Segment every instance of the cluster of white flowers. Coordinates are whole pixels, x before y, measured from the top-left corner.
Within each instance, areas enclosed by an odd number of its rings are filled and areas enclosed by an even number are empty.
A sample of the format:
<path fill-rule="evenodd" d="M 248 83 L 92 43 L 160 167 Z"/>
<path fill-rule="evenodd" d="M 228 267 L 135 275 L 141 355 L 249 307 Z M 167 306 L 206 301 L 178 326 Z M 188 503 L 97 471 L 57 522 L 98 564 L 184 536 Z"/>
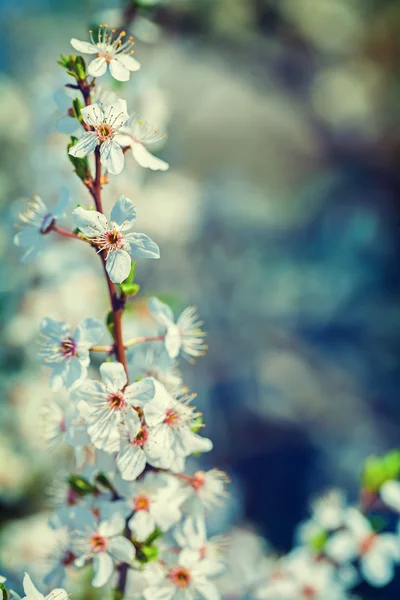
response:
<path fill-rule="evenodd" d="M 158 245 L 145 234 L 132 231 L 136 216 L 136 208 L 131 200 L 122 195 L 116 200 L 108 219 L 103 212 L 100 194 L 108 180 L 103 169 L 114 175 L 122 171 L 126 149 L 131 149 L 135 160 L 141 167 L 165 171 L 169 165 L 151 154 L 145 146 L 164 137 L 137 116 L 128 117 L 126 103 L 79 73 L 75 78 L 86 106 L 73 102 L 76 124 L 84 130 L 80 138 L 70 140 L 69 153 L 77 172 L 83 165 L 85 175 L 80 177 L 95 202 L 95 210 L 79 206 L 69 212 L 76 230 L 69 231 L 58 226 L 71 204 L 68 192 L 63 189 L 57 207 L 51 211 L 37 195 L 29 202 L 27 211 L 20 215 L 20 231 L 15 238 L 15 244 L 27 248 L 25 258 L 37 257 L 53 233 L 67 237 L 97 252 L 103 265 L 110 295 L 112 322 L 87 316 L 75 326 L 49 317 L 43 318 L 38 345 L 38 360 L 50 369 L 50 387 L 55 392 L 65 391 L 67 400 L 58 396 L 44 406 L 45 432 L 50 449 L 60 445 L 72 449 L 68 473 L 54 483 L 52 494 L 54 510 L 49 522 L 57 541 L 42 585 L 52 588 L 67 584 L 70 572 L 90 564 L 93 571 L 92 586 L 101 587 L 112 581 L 121 596 L 129 593 L 129 582 L 140 577 L 140 598 L 176 598 L 216 600 L 220 597 L 213 580 L 223 569 L 221 541 L 207 538 L 206 513 L 219 504 L 226 495 L 227 475 L 216 468 L 190 474 L 184 473 L 187 457 L 211 451 L 213 442 L 199 434 L 203 426 L 201 413 L 192 405 L 193 396 L 188 392 L 176 367 L 179 355 L 191 361 L 205 353 L 204 334 L 195 307 L 187 307 L 176 320 L 170 307 L 153 297 L 148 300 L 148 311 L 156 323 L 154 335 L 124 340 L 121 318 L 127 300 L 133 258 L 160 258 Z M 91 32 L 91 43 L 71 39 L 74 50 L 98 56 L 89 64 L 87 73 L 95 78 L 104 74 L 109 66 L 111 76 L 124 82 L 141 66 L 131 55 L 132 38 L 123 44 L 124 33 L 108 32 L 106 26 L 100 26 L 95 40 Z M 44 600 L 26 574 L 24 581 L 25 596 L 30 600 Z M 103 353 L 103 360 L 96 377 L 91 360 L 94 353 Z M 55 589 L 45 600 L 64 598 L 65 590 Z M 95 158 L 93 176 L 89 160 L 92 154 Z M 98 345 L 111 335 L 107 345 Z"/>

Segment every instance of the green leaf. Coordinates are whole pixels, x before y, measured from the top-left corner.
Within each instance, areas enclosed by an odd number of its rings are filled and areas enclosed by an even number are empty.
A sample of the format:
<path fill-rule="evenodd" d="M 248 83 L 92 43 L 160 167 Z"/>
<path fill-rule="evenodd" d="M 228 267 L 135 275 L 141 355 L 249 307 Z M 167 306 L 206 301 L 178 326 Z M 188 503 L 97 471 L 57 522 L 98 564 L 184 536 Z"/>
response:
<path fill-rule="evenodd" d="M 112 311 L 110 311 L 107 316 L 106 321 L 106 325 L 111 335 L 114 337 L 115 324 L 114 321 L 114 315 Z"/>
<path fill-rule="evenodd" d="M 203 424 L 203 418 L 201 414 L 200 416 L 196 418 L 191 429 L 192 432 L 197 433 L 202 428 Z"/>
<path fill-rule="evenodd" d="M 130 284 L 134 282 L 135 276 L 136 264 L 133 260 L 131 263 L 131 265 L 130 272 L 128 276 L 122 283 L 123 284 Z"/>
<path fill-rule="evenodd" d="M 145 564 L 152 561 L 157 560 L 159 555 L 159 551 L 157 547 L 152 545 L 147 546 L 143 546 L 138 549 L 136 553 L 136 558 L 140 563 Z"/>
<path fill-rule="evenodd" d="M 400 475 L 400 450 L 393 450 L 383 456 L 378 456 L 372 455 L 368 457 L 365 463 L 362 478 L 362 484 L 364 489 L 370 492 L 377 492 L 386 481 L 399 479 Z"/>
<path fill-rule="evenodd" d="M 123 283 L 119 285 L 122 292 L 125 296 L 133 297 L 134 296 L 139 292 L 140 288 L 139 284 L 135 284 Z"/>
<path fill-rule="evenodd" d="M 9 600 L 9 595 L 8 591 L 3 583 L 0 584 L 0 589 L 2 592 L 2 600 Z"/>
<path fill-rule="evenodd" d="M 92 484 L 82 477 L 78 475 L 71 474 L 67 480 L 72 489 L 79 495 L 83 496 L 96 493 L 97 491 L 96 487 L 92 485 Z"/>
<path fill-rule="evenodd" d="M 314 535 L 309 541 L 309 542 L 311 549 L 319 553 L 323 550 L 328 539 L 328 535 L 326 531 L 325 530 L 321 530 L 321 531 Z"/>
<path fill-rule="evenodd" d="M 163 534 L 161 530 L 157 527 L 149 536 L 145 541 L 143 544 L 146 546 L 149 545 L 153 544 L 158 538 L 162 537 Z"/>
<path fill-rule="evenodd" d="M 79 98 L 75 98 L 72 103 L 72 106 L 75 119 L 76 117 L 80 122 L 82 121 L 81 110 L 84 106 L 82 102 L 81 102 Z"/>
<path fill-rule="evenodd" d="M 71 163 L 74 167 L 75 172 L 80 179 L 84 181 L 90 177 L 89 163 L 87 157 L 81 158 L 76 157 L 69 154 L 69 150 L 77 143 L 78 139 L 71 135 L 70 142 L 67 147 L 68 153 L 68 157 Z"/>
<path fill-rule="evenodd" d="M 75 71 L 79 79 L 82 80 L 86 79 L 86 65 L 84 60 L 82 56 L 77 56 L 76 59 L 75 67 Z"/>

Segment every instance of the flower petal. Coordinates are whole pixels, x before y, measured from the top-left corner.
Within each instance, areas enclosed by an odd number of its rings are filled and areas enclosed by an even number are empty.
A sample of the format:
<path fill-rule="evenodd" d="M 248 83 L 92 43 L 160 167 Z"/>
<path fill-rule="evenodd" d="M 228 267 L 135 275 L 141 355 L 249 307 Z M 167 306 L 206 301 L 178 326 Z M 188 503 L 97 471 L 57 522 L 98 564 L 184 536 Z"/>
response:
<path fill-rule="evenodd" d="M 78 229 L 88 238 L 96 238 L 108 230 L 109 226 L 105 215 L 99 212 L 87 210 L 81 207 L 77 207 L 72 213 L 73 222 Z"/>
<path fill-rule="evenodd" d="M 146 465 L 146 455 L 142 448 L 141 448 L 127 444 L 119 453 L 116 461 L 122 477 L 126 481 L 133 481 L 142 473 Z"/>
<path fill-rule="evenodd" d="M 127 377 L 123 365 L 118 362 L 113 363 L 103 363 L 100 367 L 100 373 L 103 381 L 107 389 L 111 392 L 115 392 L 119 391 L 123 389 L 127 382 Z"/>
<path fill-rule="evenodd" d="M 145 258 L 153 258 L 155 259 L 160 257 L 160 251 L 158 245 L 146 235 L 142 233 L 129 233 L 124 236 L 126 241 L 130 242 L 131 248 L 131 255 L 136 257 Z"/>
<path fill-rule="evenodd" d="M 148 401 L 153 399 L 155 394 L 155 388 L 154 379 L 148 377 L 138 382 L 135 382 L 126 387 L 124 391 L 124 395 L 126 400 L 131 404 L 136 406 L 140 406 L 144 403 Z"/>
<path fill-rule="evenodd" d="M 81 114 L 84 121 L 87 125 L 94 126 L 100 125 L 104 119 L 104 114 L 102 109 L 99 105 L 95 103 L 85 107 L 81 109 Z"/>
<path fill-rule="evenodd" d="M 103 76 L 107 69 L 107 63 L 104 57 L 99 57 L 93 60 L 92 60 L 88 67 L 88 74 L 93 77 L 98 77 Z"/>
<path fill-rule="evenodd" d="M 155 530 L 156 524 L 153 517 L 148 511 L 144 510 L 138 510 L 129 521 L 128 525 L 134 536 L 139 542 L 145 541 L 150 534 Z"/>
<path fill-rule="evenodd" d="M 177 325 L 172 324 L 168 329 L 164 339 L 164 344 L 170 358 L 174 359 L 178 357 L 181 346 L 181 336 L 180 331 Z"/>
<path fill-rule="evenodd" d="M 387 506 L 400 513 L 400 481 L 389 480 L 383 484 L 380 490 L 380 495 L 383 501 Z"/>
<path fill-rule="evenodd" d="M 107 257 L 106 266 L 107 272 L 111 280 L 115 283 L 122 283 L 128 276 L 130 272 L 131 266 L 131 257 L 127 251 L 121 249 L 114 252 L 110 252 Z"/>
<path fill-rule="evenodd" d="M 82 158 L 90 154 L 94 151 L 98 144 L 98 139 L 95 133 L 91 131 L 88 131 L 81 136 L 76 144 L 70 148 L 69 153 L 71 155 L 80 158 Z"/>
<path fill-rule="evenodd" d="M 103 336 L 105 331 L 104 325 L 99 319 L 93 318 L 86 318 L 81 321 L 78 326 L 75 332 L 74 337 L 75 341 L 80 345 L 89 347 L 93 345 L 98 343 Z"/>
<path fill-rule="evenodd" d="M 141 67 L 141 65 L 132 55 L 124 54 L 120 54 L 115 57 L 115 60 L 122 64 L 125 68 L 132 72 L 138 71 Z"/>
<path fill-rule="evenodd" d="M 61 189 L 57 202 L 54 208 L 51 212 L 51 215 L 55 218 L 59 218 L 63 216 L 65 212 L 71 201 L 68 189 L 64 185 Z"/>
<path fill-rule="evenodd" d="M 122 171 L 124 164 L 124 155 L 121 147 L 118 143 L 113 140 L 109 140 L 103 143 L 102 143 L 100 148 L 101 160 L 102 165 L 112 174 L 118 174 Z"/>
<path fill-rule="evenodd" d="M 120 226 L 122 230 L 129 229 L 132 227 L 136 218 L 136 210 L 135 206 L 131 200 L 122 195 L 121 195 L 116 202 L 113 207 L 110 216 L 110 220 L 115 222 Z"/>
<path fill-rule="evenodd" d="M 97 54 L 99 50 L 97 46 L 91 43 L 84 41 L 79 40 L 75 38 L 71 38 L 70 42 L 73 48 L 78 52 L 88 54 Z"/>
<path fill-rule="evenodd" d="M 28 598 L 29 596 L 29 600 L 44 600 L 44 596 L 37 589 L 33 583 L 30 577 L 26 572 L 23 581 L 23 588 L 25 593 Z"/>
<path fill-rule="evenodd" d="M 117 512 L 112 515 L 112 517 L 106 521 L 102 521 L 99 527 L 99 531 L 100 535 L 110 538 L 113 536 L 116 536 L 122 533 L 125 527 L 125 520 L 121 513 Z"/>
<path fill-rule="evenodd" d="M 139 165 L 144 168 L 148 168 L 155 171 L 159 170 L 164 171 L 169 170 L 169 164 L 154 156 L 145 148 L 143 144 L 137 142 L 132 144 L 132 153 L 134 158 Z"/>
<path fill-rule="evenodd" d="M 108 582 L 112 575 L 114 570 L 114 566 L 113 561 L 110 555 L 104 552 L 103 552 L 96 555 L 93 559 L 93 568 L 95 575 L 92 581 L 93 587 L 102 587 Z"/>
<path fill-rule="evenodd" d="M 111 555 L 117 560 L 124 562 L 128 564 L 134 559 L 135 555 L 135 548 L 131 542 L 126 538 L 122 536 L 117 536 L 109 540 L 108 549 Z"/>
<path fill-rule="evenodd" d="M 168 328 L 174 321 L 174 315 L 172 309 L 166 304 L 162 302 L 156 297 L 151 297 L 148 302 L 148 306 L 149 310 L 156 321 L 168 329 Z"/>
<path fill-rule="evenodd" d="M 110 61 L 110 72 L 113 77 L 118 81 L 125 82 L 123 81 L 128 81 L 130 77 L 130 71 L 120 62 L 115 58 Z"/>
<path fill-rule="evenodd" d="M 360 562 L 360 566 L 361 572 L 366 581 L 372 585 L 378 587 L 386 586 L 392 579 L 394 575 L 394 571 L 393 562 L 387 556 L 382 555 L 378 552 L 370 551 L 364 556 Z"/>

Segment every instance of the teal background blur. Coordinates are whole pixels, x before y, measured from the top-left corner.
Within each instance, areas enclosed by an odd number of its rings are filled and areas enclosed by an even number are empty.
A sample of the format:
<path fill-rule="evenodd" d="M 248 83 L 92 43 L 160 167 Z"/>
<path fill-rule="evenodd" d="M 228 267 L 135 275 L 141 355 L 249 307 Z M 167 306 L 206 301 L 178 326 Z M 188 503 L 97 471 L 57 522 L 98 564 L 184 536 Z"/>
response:
<path fill-rule="evenodd" d="M 137 203 L 138 226 L 161 245 L 162 260 L 139 262 L 137 276 L 143 292 L 130 309 L 125 328 L 135 331 L 145 311 L 145 298 L 155 292 L 177 309 L 196 303 L 208 333 L 209 354 L 194 367 L 183 367 L 187 382 L 197 393 L 215 449 L 204 465 L 225 468 L 232 477 L 232 496 L 226 511 L 215 518 L 225 528 L 247 522 L 281 551 L 290 549 L 296 523 L 307 514 L 308 498 L 332 486 L 343 487 L 352 501 L 356 500 L 362 463 L 368 455 L 400 445 L 399 371 L 400 294 L 399 253 L 399 4 L 393 0 L 170 0 L 139 9 L 129 27 L 142 68 L 119 93 L 168 132 L 168 141 L 158 154 L 172 165 L 167 174 L 144 172 L 129 159 L 121 177 L 113 178 L 104 195 L 109 206 L 122 191 Z M 59 52 L 70 53 L 69 38 L 85 39 L 92 23 L 123 25 L 131 9 L 127 3 L 91 1 L 1 1 L 0 6 L 1 35 L 0 69 L 0 226 L 1 322 L 2 326 L 0 436 L 0 565 L 13 575 L 23 568 L 12 556 L 23 552 L 15 540 L 35 530 L 45 509 L 44 490 L 58 462 L 41 448 L 40 407 L 51 394 L 47 388 L 47 373 L 36 365 L 34 342 L 43 315 L 77 322 L 81 317 L 105 315 L 107 299 L 97 262 L 70 241 L 55 240 L 53 249 L 38 262 L 27 267 L 19 263 L 20 251 L 12 246 L 13 226 L 22 199 L 37 191 L 45 201 L 54 202 L 62 185 L 68 185 L 75 203 L 90 202 L 82 185 L 75 179 L 65 151 L 67 137 L 55 129 L 62 114 L 54 97 L 68 80 L 56 63 Z M 394 583 L 389 590 L 367 595 L 380 600 L 399 597 Z"/>

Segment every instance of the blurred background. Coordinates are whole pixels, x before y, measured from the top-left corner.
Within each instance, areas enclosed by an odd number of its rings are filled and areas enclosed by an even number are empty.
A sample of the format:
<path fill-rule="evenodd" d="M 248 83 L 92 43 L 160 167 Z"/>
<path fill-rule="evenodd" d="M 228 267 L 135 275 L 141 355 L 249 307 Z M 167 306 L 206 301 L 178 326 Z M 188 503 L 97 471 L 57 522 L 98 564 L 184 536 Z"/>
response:
<path fill-rule="evenodd" d="M 307 515 L 310 498 L 332 487 L 343 487 L 350 501 L 357 500 L 360 471 L 366 456 L 400 445 L 399 371 L 400 341 L 399 203 L 399 4 L 392 0 L 142 0 L 140 8 L 122 0 L 1 0 L 0 105 L 0 276 L 1 280 L 0 531 L 0 569 L 15 578 L 46 548 L 46 487 L 57 467 L 57 458 L 45 452 L 41 431 L 41 406 L 52 394 L 47 386 L 48 373 L 35 362 L 35 341 L 43 315 L 75 323 L 87 316 L 105 317 L 108 299 L 96 258 L 73 242 L 53 238 L 50 250 L 27 267 L 20 263 L 21 251 L 13 246 L 14 223 L 25 198 L 36 192 L 52 206 L 63 184 L 69 188 L 74 203 L 90 204 L 87 192 L 73 173 L 66 152 L 67 136 L 57 130 L 67 76 L 56 63 L 60 53 L 70 54 L 69 38 L 87 39 L 87 31 L 95 22 L 123 26 L 136 37 L 135 55 L 143 67 L 120 92 L 132 107 L 169 134 L 158 155 L 171 164 L 168 173 L 145 172 L 128 155 L 123 173 L 110 181 L 103 195 L 109 207 L 122 192 L 136 202 L 139 228 L 160 244 L 161 261 L 138 261 L 137 277 L 142 293 L 130 304 L 124 327 L 129 334 L 140 330 L 139 318 L 146 320 L 146 297 L 156 294 L 178 311 L 191 303 L 197 306 L 208 333 L 209 352 L 195 366 L 183 365 L 185 380 L 195 392 L 216 449 L 203 460 L 205 468 L 217 465 L 232 476 L 231 497 L 225 510 L 214 515 L 214 530 L 233 531 L 239 552 L 234 558 L 246 574 L 248 556 L 262 555 L 264 538 L 277 553 L 291 549 L 296 524 Z M 395 599 L 398 591 L 368 591 L 368 598 Z M 225 597 L 246 598 L 238 587 L 248 576 L 242 575 Z"/>

